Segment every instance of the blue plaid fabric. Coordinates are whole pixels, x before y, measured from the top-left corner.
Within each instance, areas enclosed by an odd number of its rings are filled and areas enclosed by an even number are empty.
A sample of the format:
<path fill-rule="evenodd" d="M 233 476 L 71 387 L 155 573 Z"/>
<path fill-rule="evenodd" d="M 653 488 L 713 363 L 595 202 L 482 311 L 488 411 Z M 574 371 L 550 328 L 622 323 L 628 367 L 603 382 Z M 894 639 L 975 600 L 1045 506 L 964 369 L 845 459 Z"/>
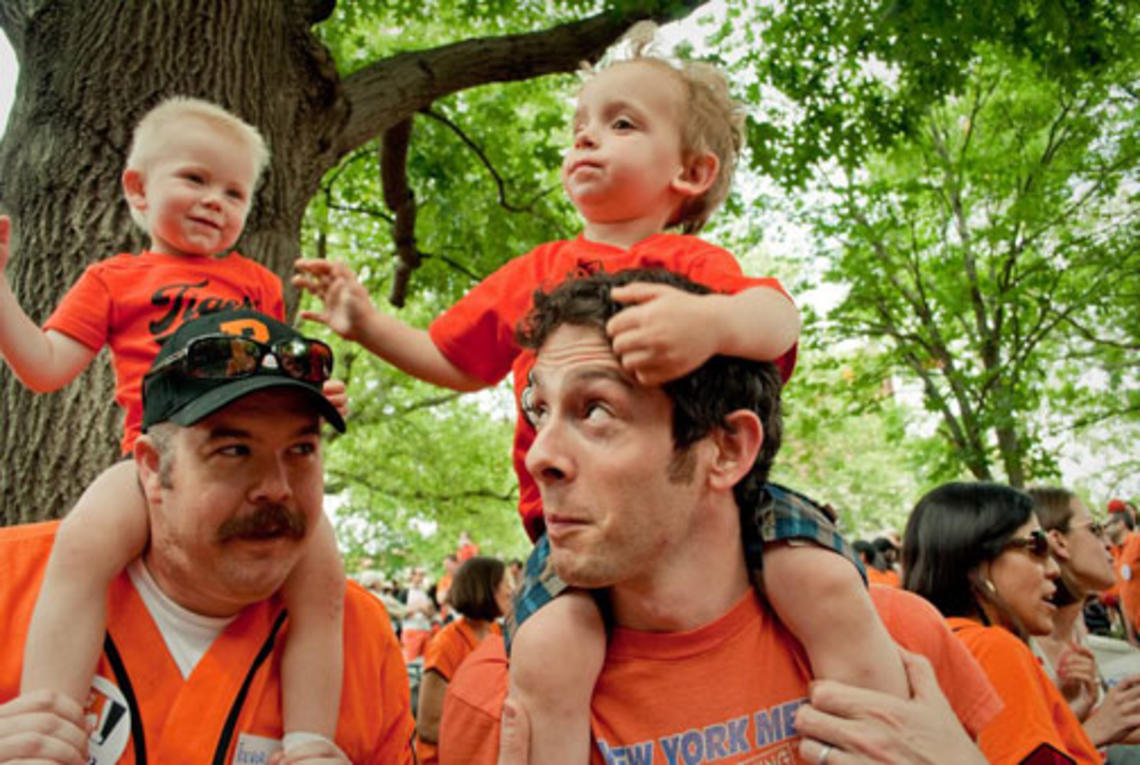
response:
<path fill-rule="evenodd" d="M 835 527 L 836 517 L 833 511 L 796 491 L 777 484 L 769 483 L 764 487 L 758 507 L 741 511 L 742 532 L 745 555 L 754 584 L 760 585 L 764 545 L 780 542 L 795 544 L 815 544 L 838 553 L 851 561 L 866 584 L 866 572 L 853 549 Z M 551 564 L 549 541 L 544 533 L 538 540 L 524 567 L 523 582 L 517 590 L 512 611 L 507 619 L 504 631 L 504 640 L 509 655 L 512 637 L 523 622 L 569 587 L 555 573 Z"/>

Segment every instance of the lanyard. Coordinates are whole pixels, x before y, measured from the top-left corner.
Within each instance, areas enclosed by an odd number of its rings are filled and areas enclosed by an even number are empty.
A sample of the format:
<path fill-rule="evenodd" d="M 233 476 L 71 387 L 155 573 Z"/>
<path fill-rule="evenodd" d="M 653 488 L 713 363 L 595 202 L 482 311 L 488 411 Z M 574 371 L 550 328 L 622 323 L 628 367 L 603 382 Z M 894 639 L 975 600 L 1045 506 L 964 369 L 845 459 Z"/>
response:
<path fill-rule="evenodd" d="M 241 711 L 256 673 L 272 652 L 277 635 L 288 612 L 282 609 L 248 671 L 229 711 L 212 760 L 215 765 L 224 765 L 225 757 L 233 738 Z M 147 765 L 145 737 L 141 713 L 134 690 L 120 653 L 109 632 L 105 634 L 104 650 L 118 686 L 123 693 L 130 711 L 131 738 L 136 765 Z"/>

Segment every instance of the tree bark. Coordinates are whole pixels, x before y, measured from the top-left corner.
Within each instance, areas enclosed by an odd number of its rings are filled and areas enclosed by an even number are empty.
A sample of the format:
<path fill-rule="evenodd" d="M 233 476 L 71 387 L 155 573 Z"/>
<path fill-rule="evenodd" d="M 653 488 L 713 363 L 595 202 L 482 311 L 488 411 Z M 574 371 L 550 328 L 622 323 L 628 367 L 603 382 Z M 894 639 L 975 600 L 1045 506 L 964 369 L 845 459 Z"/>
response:
<path fill-rule="evenodd" d="M 379 61 L 342 81 L 331 58 L 309 27 L 332 12 L 331 0 L 242 0 L 236 3 L 195 0 L 94 0 L 88 1 L 0 0 L 0 22 L 21 63 L 16 98 L 0 151 L 0 210 L 14 218 L 14 230 L 8 275 L 16 295 L 33 321 L 42 322 L 87 265 L 118 252 L 140 250 L 145 244 L 144 234 L 133 226 L 118 183 L 135 121 L 164 98 L 181 93 L 213 100 L 261 128 L 274 154 L 237 249 L 285 278 L 297 256 L 302 216 L 323 175 L 351 150 L 371 140 L 442 95 L 488 82 L 514 80 L 575 68 L 578 61 L 597 54 L 637 18 L 688 13 L 698 2 L 662 2 L 622 14 L 608 13 L 534 34 L 466 41 Z M 113 377 L 103 353 L 78 380 L 56 394 L 33 396 L 0 364 L 0 523 L 5 525 L 60 516 L 90 481 L 113 461 L 121 419 L 112 403 Z M 290 314 L 295 309 L 296 293 L 286 292 Z"/>

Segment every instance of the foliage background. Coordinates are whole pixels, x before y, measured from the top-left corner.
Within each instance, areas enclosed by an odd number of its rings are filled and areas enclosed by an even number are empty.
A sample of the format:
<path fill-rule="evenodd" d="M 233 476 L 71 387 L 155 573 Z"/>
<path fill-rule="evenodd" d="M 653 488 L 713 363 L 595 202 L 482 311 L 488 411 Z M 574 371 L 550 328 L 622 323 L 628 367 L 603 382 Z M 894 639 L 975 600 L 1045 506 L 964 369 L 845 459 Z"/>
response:
<path fill-rule="evenodd" d="M 1136 440 L 1140 418 L 1137 233 L 1138 163 L 1137 2 L 1044 0 L 884 3 L 848 0 L 777 4 L 724 0 L 699 11 L 665 36 L 685 54 L 705 56 L 730 72 L 736 95 L 749 107 L 749 149 L 731 198 L 706 235 L 736 253 L 749 273 L 776 274 L 802 300 L 807 320 L 796 374 L 786 391 L 787 435 L 774 477 L 833 503 L 855 535 L 901 526 L 915 499 L 936 483 L 953 478 L 1069 482 L 1099 508 L 1110 495 L 1140 495 Z M 386 305 L 394 270 L 391 212 L 383 206 L 378 146 L 366 145 L 329 173 L 306 213 L 300 253 L 350 261 L 384 309 L 421 328 L 503 262 L 543 241 L 575 235 L 578 221 L 559 189 L 557 172 L 577 77 L 562 75 L 466 90 L 436 102 L 414 122 L 406 172 L 417 201 L 416 244 L 423 258 L 403 308 Z M 350 566 L 369 558 L 384 570 L 439 561 L 466 528 L 489 554 L 522 557 L 529 546 L 515 513 L 516 488 L 509 460 L 514 405 L 506 386 L 463 398 L 417 382 L 331 337 L 353 403 L 350 432 L 327 445 L 329 492 Z M 358 2 L 341 2 L 318 30 L 344 76 L 381 57 L 483 35 L 537 30 L 596 10 L 586 2 Z M 1057 323 L 1024 364 L 1014 364 L 1026 337 L 999 333 L 989 358 L 983 332 L 1001 313 L 1004 327 L 1045 317 Z M 1018 279 L 1000 279 L 1016 231 L 1035 225 L 1045 233 L 1013 263 Z M 971 284 L 964 259 L 972 255 L 981 277 Z M 941 351 L 929 332 L 949 331 Z M 955 440 L 955 421 L 971 438 Z M 954 198 L 967 208 L 955 218 Z"/>

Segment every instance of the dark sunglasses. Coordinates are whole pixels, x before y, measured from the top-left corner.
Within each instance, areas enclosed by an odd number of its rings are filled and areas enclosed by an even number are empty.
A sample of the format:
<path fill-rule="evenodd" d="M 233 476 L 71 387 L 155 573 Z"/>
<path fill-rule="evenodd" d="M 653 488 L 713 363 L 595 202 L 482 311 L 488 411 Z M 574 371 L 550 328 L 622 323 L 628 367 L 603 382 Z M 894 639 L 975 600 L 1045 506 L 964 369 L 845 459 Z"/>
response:
<path fill-rule="evenodd" d="M 1003 544 L 1003 549 L 1007 549 L 1013 547 L 1025 549 L 1031 556 L 1041 559 L 1045 559 L 1049 556 L 1050 548 L 1048 537 L 1044 531 L 1040 530 L 1034 530 L 1026 537 L 1016 537 L 1008 540 Z"/>
<path fill-rule="evenodd" d="M 329 379 L 333 365 L 333 353 L 330 347 L 318 340 L 297 337 L 268 345 L 247 337 L 224 334 L 201 336 L 192 340 L 183 348 L 155 365 L 145 377 L 148 381 L 158 376 L 175 372 L 192 379 L 211 380 L 237 379 L 257 374 L 262 370 L 318 385 Z"/>

